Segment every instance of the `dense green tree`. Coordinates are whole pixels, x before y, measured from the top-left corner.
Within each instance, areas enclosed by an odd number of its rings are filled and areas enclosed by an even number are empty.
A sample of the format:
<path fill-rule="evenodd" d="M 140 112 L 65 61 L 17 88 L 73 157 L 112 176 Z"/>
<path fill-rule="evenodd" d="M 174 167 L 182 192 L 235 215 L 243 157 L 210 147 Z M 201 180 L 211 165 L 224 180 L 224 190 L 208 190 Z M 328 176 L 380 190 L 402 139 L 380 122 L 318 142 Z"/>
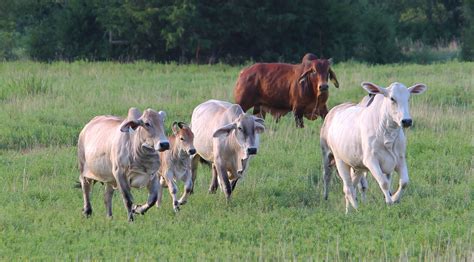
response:
<path fill-rule="evenodd" d="M 474 61 L 474 0 L 465 0 L 463 8 L 465 20 L 465 25 L 464 29 L 462 33 L 462 59 L 469 61 Z"/>
<path fill-rule="evenodd" d="M 219 61 L 233 63 L 249 60 L 262 61 L 281 61 L 298 62 L 305 53 L 312 52 L 321 57 L 333 57 L 338 61 L 353 59 L 363 60 L 372 63 L 387 63 L 401 60 L 400 49 L 404 43 L 420 42 L 434 45 L 463 37 L 463 52 L 468 54 L 472 37 L 472 24 L 469 20 L 469 0 L 464 1 L 465 16 L 462 15 L 462 0 L 343 0 L 339 1 L 323 0 L 266 1 L 240 0 L 220 1 L 216 0 L 4 0 L 0 2 L 0 58 L 15 59 L 19 50 L 24 50 L 32 58 L 44 61 L 57 59 L 72 60 L 80 59 L 128 61 L 138 59 L 206 63 Z"/>
<path fill-rule="evenodd" d="M 396 25 L 393 17 L 384 6 L 378 5 L 368 5 L 362 6 L 361 18 L 359 34 L 357 34 L 358 44 L 356 52 L 356 56 L 371 63 L 385 63 L 396 62 L 400 60 L 400 53 L 396 43 Z"/>

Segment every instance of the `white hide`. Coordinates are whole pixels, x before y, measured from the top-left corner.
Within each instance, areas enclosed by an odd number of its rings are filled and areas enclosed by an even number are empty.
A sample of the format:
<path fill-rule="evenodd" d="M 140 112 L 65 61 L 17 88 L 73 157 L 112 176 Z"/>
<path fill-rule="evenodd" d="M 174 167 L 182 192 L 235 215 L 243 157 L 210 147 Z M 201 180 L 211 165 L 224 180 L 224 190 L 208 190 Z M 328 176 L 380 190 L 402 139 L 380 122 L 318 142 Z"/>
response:
<path fill-rule="evenodd" d="M 357 206 L 353 182 L 357 182 L 364 171 L 370 171 L 378 183 L 384 195 L 387 204 L 398 201 L 409 179 L 405 156 L 406 146 L 406 139 L 402 127 L 411 125 L 411 117 L 409 111 L 409 99 L 412 94 L 420 94 L 426 90 L 426 85 L 418 84 L 407 89 L 402 83 L 393 83 L 387 88 L 379 87 L 371 83 L 362 83 L 362 87 L 375 96 L 373 101 L 368 107 L 365 103 L 353 104 L 347 103 L 334 107 L 328 114 L 323 124 L 320 137 L 323 156 L 325 190 L 324 194 L 327 199 L 327 188 L 329 181 L 330 166 L 333 158 L 339 174 L 343 182 L 346 201 L 346 213 L 350 204 L 357 210 Z M 389 191 L 390 185 L 389 177 L 395 171 L 400 174 L 399 188 L 392 197 Z M 351 178 L 350 168 L 354 169 L 356 175 Z"/>

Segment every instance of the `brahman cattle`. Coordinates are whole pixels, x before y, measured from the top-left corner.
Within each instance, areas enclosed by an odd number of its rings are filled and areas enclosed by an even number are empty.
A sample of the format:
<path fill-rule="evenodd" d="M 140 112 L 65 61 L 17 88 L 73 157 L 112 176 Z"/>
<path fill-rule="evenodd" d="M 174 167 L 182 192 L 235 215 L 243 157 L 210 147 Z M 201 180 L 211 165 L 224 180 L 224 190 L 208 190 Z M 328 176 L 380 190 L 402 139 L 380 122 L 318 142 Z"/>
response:
<path fill-rule="evenodd" d="M 328 99 L 328 77 L 337 88 L 339 85 L 335 74 L 331 67 L 332 59 L 318 59 L 314 54 L 306 54 L 303 58 L 301 64 L 269 63 L 257 63 L 241 71 L 234 90 L 235 102 L 241 106 L 244 112 L 253 107 L 253 114 L 265 118 L 265 111 L 270 113 L 278 120 L 282 116 L 291 111 L 295 114 L 296 127 L 304 127 L 303 120 L 303 116 L 311 120 L 313 120 L 320 116 L 324 118 L 328 112 L 326 104 Z"/>
<path fill-rule="evenodd" d="M 369 94 L 376 95 L 372 98 L 364 98 L 364 103 L 354 104 L 346 103 L 333 107 L 325 119 L 320 134 L 320 143 L 322 151 L 324 174 L 324 199 L 328 198 L 328 188 L 332 166 L 335 164 L 342 180 L 346 203 L 346 214 L 349 210 L 349 204 L 357 210 L 357 203 L 355 196 L 354 184 L 358 183 L 364 172 L 369 171 L 377 181 L 384 195 L 387 205 L 399 201 L 403 191 L 409 180 L 406 159 L 406 140 L 403 129 L 412 126 L 412 121 L 409 111 L 409 99 L 412 94 L 421 94 L 428 88 L 423 84 L 417 84 L 409 88 L 399 82 L 392 83 L 387 89 L 368 82 L 363 82 L 362 86 Z M 392 197 L 390 190 L 390 176 L 394 170 L 400 175 L 399 188 Z"/>
<path fill-rule="evenodd" d="M 168 187 L 170 194 L 172 198 L 173 208 L 175 212 L 178 212 L 180 205 L 184 205 L 187 201 L 188 196 L 191 192 L 193 185 L 191 170 L 191 156 L 196 153 L 193 143 L 194 139 L 194 136 L 189 126 L 182 122 L 174 122 L 172 125 L 173 134 L 168 137 L 170 144 L 170 150 L 160 152 L 161 165 L 159 173 L 161 174 L 160 180 L 161 188 L 158 193 L 157 207 L 161 204 L 162 194 L 162 187 Z M 180 180 L 184 182 L 184 191 L 182 197 L 177 201 L 177 189 L 176 180 Z"/>
<path fill-rule="evenodd" d="M 218 181 L 228 200 L 229 200 L 239 178 L 243 176 L 248 167 L 250 156 L 257 154 L 259 143 L 259 134 L 265 131 L 263 119 L 251 115 L 247 115 L 239 105 L 217 100 L 210 100 L 197 106 L 193 111 L 191 123 L 191 128 L 195 136 L 194 144 L 197 152 L 192 162 L 193 182 L 196 178 L 197 166 L 200 158 L 210 163 L 212 167 L 212 178 L 209 190 L 210 194 L 216 191 Z"/>
<path fill-rule="evenodd" d="M 114 116 L 98 116 L 94 118 L 84 127 L 79 136 L 78 145 L 78 151 L 80 174 L 80 181 L 83 193 L 84 204 L 83 213 L 87 216 L 92 215 L 92 208 L 90 202 L 90 193 L 93 182 L 98 181 L 106 184 L 106 190 L 104 196 L 107 216 L 112 218 L 112 198 L 114 189 L 118 188 L 122 194 L 124 203 L 128 213 L 128 221 L 134 221 L 133 213 L 144 214 L 149 208 L 155 204 L 160 186 L 156 175 L 160 165 L 159 151 L 169 150 L 169 142 L 164 133 L 163 123 L 166 115 L 163 111 L 157 112 L 151 109 L 147 109 L 142 114 L 135 108 L 130 108 L 127 120 Z M 146 205 L 133 205 L 133 199 L 130 191 L 131 187 L 141 188 L 147 186 L 149 193 Z"/>

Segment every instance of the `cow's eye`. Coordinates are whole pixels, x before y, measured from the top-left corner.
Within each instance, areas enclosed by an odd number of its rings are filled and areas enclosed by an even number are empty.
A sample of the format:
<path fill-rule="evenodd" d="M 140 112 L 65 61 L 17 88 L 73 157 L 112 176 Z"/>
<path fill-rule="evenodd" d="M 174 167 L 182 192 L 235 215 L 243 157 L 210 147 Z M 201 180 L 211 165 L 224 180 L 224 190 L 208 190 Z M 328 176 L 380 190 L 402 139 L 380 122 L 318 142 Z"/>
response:
<path fill-rule="evenodd" d="M 146 126 L 144 127 L 150 128 L 151 126 L 151 124 L 147 122 L 143 124 Z"/>
<path fill-rule="evenodd" d="M 242 127 L 238 127 L 238 130 L 241 131 L 242 131 Z"/>
<path fill-rule="evenodd" d="M 184 141 L 184 138 L 182 137 L 179 138 L 181 139 L 179 140 Z"/>
<path fill-rule="evenodd" d="M 396 100 L 392 97 L 391 96 L 391 101 L 394 103 L 396 103 Z"/>

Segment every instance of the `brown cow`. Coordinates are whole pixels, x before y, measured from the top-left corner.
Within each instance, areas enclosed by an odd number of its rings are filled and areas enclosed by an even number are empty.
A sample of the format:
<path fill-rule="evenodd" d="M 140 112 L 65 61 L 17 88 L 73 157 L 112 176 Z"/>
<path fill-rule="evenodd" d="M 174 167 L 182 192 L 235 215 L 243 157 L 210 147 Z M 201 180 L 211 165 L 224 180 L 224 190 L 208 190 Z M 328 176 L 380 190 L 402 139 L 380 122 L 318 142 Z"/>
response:
<path fill-rule="evenodd" d="M 301 64 L 269 63 L 257 63 L 241 71 L 234 90 L 234 96 L 237 103 L 246 111 L 252 107 L 254 108 L 253 113 L 261 117 L 265 117 L 265 113 L 268 112 L 278 119 L 292 110 L 294 114 L 297 127 L 304 127 L 303 120 L 303 116 L 311 120 L 313 120 L 320 116 L 324 118 L 328 112 L 326 104 L 328 97 L 328 78 L 333 82 L 336 87 L 340 87 L 334 72 L 330 67 L 332 63 L 332 59 L 318 59 L 314 54 L 308 53 L 303 58 Z"/>

